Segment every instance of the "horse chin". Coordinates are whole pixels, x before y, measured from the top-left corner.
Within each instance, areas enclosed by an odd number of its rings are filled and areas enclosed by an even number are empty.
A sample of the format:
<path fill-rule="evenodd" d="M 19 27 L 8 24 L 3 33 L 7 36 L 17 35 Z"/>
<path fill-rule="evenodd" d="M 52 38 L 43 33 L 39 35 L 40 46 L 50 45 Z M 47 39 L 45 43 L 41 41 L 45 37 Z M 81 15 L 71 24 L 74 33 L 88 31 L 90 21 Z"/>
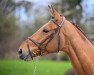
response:
<path fill-rule="evenodd" d="M 33 52 L 32 54 L 32 58 L 30 55 L 26 55 L 24 59 L 24 61 L 29 61 L 33 60 L 34 57 L 40 56 L 40 54 L 38 53 L 34 54 Z"/>
<path fill-rule="evenodd" d="M 25 55 L 23 60 L 26 61 L 30 61 L 31 59 L 30 55 L 26 55 L 26 57 Z"/>
<path fill-rule="evenodd" d="M 24 59 L 24 61 L 30 61 L 31 59 L 32 58 L 28 58 Z"/>

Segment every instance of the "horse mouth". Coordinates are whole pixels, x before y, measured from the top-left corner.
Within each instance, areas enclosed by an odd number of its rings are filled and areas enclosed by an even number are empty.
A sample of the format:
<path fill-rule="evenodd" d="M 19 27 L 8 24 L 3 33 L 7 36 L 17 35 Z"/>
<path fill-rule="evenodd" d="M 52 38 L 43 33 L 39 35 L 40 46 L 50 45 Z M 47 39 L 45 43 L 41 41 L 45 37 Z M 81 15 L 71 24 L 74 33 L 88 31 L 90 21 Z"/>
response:
<path fill-rule="evenodd" d="M 18 54 L 20 59 L 26 61 L 34 60 L 33 59 L 34 57 L 46 55 L 44 53 L 45 50 L 41 51 L 37 49 L 33 50 L 33 51 L 29 49 L 28 50 L 27 52 L 23 52 L 22 49 L 19 49 Z"/>
<path fill-rule="evenodd" d="M 27 61 L 33 60 L 33 58 L 41 55 L 39 50 L 38 52 L 34 52 L 30 53 L 29 52 L 24 54 L 23 52 L 23 54 L 19 54 L 19 58 L 22 60 Z"/>
<path fill-rule="evenodd" d="M 26 61 L 30 61 L 31 60 L 30 55 L 21 54 L 20 56 L 19 54 L 19 59 Z"/>

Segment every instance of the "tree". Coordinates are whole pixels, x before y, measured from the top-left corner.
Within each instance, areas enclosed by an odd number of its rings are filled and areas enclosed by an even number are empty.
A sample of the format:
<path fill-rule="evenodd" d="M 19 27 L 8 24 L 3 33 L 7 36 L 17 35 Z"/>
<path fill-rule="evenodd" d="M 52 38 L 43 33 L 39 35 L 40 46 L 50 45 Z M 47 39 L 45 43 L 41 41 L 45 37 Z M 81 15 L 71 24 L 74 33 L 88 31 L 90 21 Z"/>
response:
<path fill-rule="evenodd" d="M 20 37 L 16 35 L 18 34 L 17 33 L 19 30 L 19 28 L 17 24 L 16 23 L 17 18 L 16 20 L 14 13 L 15 15 L 15 9 L 21 6 L 22 6 L 27 9 L 29 9 L 29 7 L 30 3 L 27 1 L 14 2 L 16 1 L 14 0 L 0 0 L 0 58 L 2 58 L 6 57 L 6 53 L 7 54 L 10 52 L 16 51 L 14 50 L 17 49 L 18 44 L 17 41 L 18 41 L 16 37 L 16 36 L 18 37 Z"/>

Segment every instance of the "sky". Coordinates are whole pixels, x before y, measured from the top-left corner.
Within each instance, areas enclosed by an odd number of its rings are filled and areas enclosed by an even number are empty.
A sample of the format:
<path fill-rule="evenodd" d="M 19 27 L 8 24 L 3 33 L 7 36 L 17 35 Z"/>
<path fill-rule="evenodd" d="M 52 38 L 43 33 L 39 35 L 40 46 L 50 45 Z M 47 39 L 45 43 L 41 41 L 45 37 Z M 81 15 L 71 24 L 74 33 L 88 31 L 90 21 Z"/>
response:
<path fill-rule="evenodd" d="M 94 0 L 82 0 L 82 4 L 81 2 L 83 9 L 83 16 L 86 17 L 90 17 L 94 16 Z M 49 2 L 53 2 L 53 0 L 27 0 L 30 1 L 36 4 L 37 5 L 47 6 Z M 58 0 L 58 1 L 59 1 L 60 0 Z"/>
<path fill-rule="evenodd" d="M 90 18 L 93 16 L 94 16 L 94 0 L 82 0 L 81 4 L 83 8 L 83 13 L 82 14 L 85 19 L 87 17 Z M 35 3 L 33 4 L 37 7 L 41 6 L 40 7 L 44 6 L 42 7 L 46 6 L 47 7 L 49 3 L 55 1 L 53 0 L 27 0 L 25 1 L 29 1 L 33 3 Z M 29 18 L 25 15 L 25 11 L 24 8 L 20 8 L 22 9 L 17 9 L 16 12 L 17 12 L 16 15 L 19 16 L 19 14 L 21 18 L 20 21 L 22 21 L 22 22 L 27 20 Z M 15 0 L 18 2 L 19 1 L 23 1 L 21 0 Z M 59 1 L 60 0 L 58 0 L 58 1 Z M 19 12 L 19 10 L 20 10 L 20 11 Z"/>
<path fill-rule="evenodd" d="M 82 4 L 83 10 L 83 16 L 86 17 L 90 18 L 90 17 L 94 16 L 94 0 L 83 0 L 81 4 Z"/>
<path fill-rule="evenodd" d="M 52 0 L 25 0 L 31 2 L 34 4 L 34 7 L 32 8 L 37 7 L 41 7 L 39 8 L 43 7 L 47 7 L 49 3 L 50 5 L 50 2 L 55 2 Z M 27 17 L 27 15 L 25 15 L 25 9 L 23 8 L 20 8 L 16 9 L 16 16 L 19 17 L 20 15 L 21 19 L 20 17 L 20 22 L 29 21 L 27 20 L 31 17 Z M 16 0 L 16 2 L 22 1 L 24 0 Z M 32 15 L 31 19 L 33 17 Z M 33 8 L 32 10 L 34 10 Z"/>
<path fill-rule="evenodd" d="M 32 2 L 33 3 L 37 5 L 47 6 L 50 2 L 55 2 L 55 0 L 25 0 L 26 1 Z M 23 0 L 16 0 L 16 2 L 23 1 L 25 1 Z M 58 0 L 58 1 L 59 1 L 60 0 Z"/>

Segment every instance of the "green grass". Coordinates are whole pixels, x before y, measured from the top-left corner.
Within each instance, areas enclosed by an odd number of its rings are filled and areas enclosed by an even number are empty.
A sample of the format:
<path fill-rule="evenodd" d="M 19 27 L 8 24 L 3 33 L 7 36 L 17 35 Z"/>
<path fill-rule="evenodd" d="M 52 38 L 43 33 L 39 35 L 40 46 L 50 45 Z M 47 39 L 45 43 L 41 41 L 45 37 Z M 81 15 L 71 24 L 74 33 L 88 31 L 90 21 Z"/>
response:
<path fill-rule="evenodd" d="M 34 67 L 35 62 L 33 61 L 27 62 L 23 61 L 9 60 L 0 60 L 0 75 L 33 75 Z M 68 62 L 63 62 L 49 61 L 39 61 L 37 64 L 37 70 L 36 75 L 64 75 L 64 73 L 67 69 L 71 67 L 70 63 Z"/>

